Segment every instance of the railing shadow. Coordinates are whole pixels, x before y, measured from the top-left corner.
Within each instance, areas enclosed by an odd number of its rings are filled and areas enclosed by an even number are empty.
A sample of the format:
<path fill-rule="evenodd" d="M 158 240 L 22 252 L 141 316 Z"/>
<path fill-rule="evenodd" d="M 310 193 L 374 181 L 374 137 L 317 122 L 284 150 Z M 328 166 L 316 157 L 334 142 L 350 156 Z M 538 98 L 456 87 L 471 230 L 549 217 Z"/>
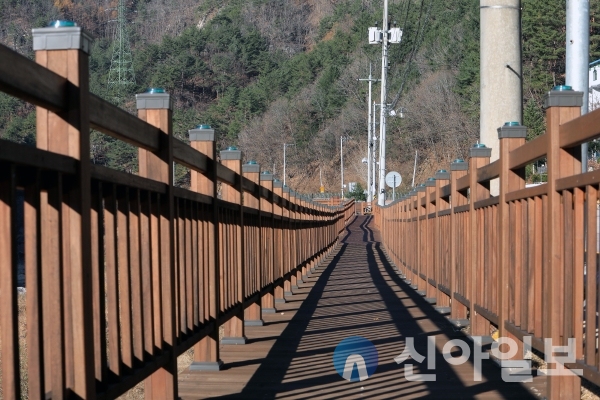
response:
<path fill-rule="evenodd" d="M 399 277 L 383 251 L 381 242 L 371 227 L 373 219 L 369 219 L 369 224 L 361 225 L 362 229 L 367 230 L 376 240 L 372 243 L 367 244 L 367 251 L 369 255 L 369 268 L 374 281 L 384 282 L 385 279 L 376 263 L 376 258 L 380 259 L 383 267 L 393 282 L 402 289 L 404 295 L 408 297 L 437 329 L 432 332 L 426 333 L 414 320 L 406 307 L 398 307 L 398 296 L 388 284 L 378 285 L 382 298 L 388 309 L 399 309 L 394 319 L 399 331 L 403 333 L 402 341 L 407 337 L 415 337 L 415 350 L 422 355 L 427 355 L 427 336 L 443 334 L 450 340 L 458 339 L 468 344 L 470 351 L 469 363 L 475 365 L 473 343 L 461 332 L 455 331 L 446 318 L 434 309 L 434 307 Z M 481 371 L 482 382 L 473 382 L 473 376 L 470 377 L 472 385 L 464 385 L 455 371 L 444 358 L 442 353 L 436 347 L 435 358 L 435 371 L 423 369 L 421 373 L 436 373 L 438 380 L 431 382 L 422 382 L 427 385 L 430 394 L 426 398 L 438 399 L 455 398 L 448 390 L 461 392 L 456 398 L 474 398 L 485 394 L 485 392 L 492 391 L 506 399 L 532 399 L 537 398 L 519 382 L 505 382 L 501 380 L 501 370 L 490 360 L 483 360 Z M 405 364 L 419 365 L 414 360 L 410 360 L 396 367 L 400 370 L 404 368 Z M 460 357 L 461 351 L 452 352 L 454 357 Z M 421 365 L 426 365 L 426 360 Z M 438 378 L 443 377 L 443 381 Z"/>
<path fill-rule="evenodd" d="M 454 331 L 446 320 L 399 278 L 383 254 L 376 232 L 371 227 L 372 217 L 358 217 L 347 229 L 338 253 L 320 274 L 307 296 L 264 358 L 229 363 L 228 368 L 256 367 L 251 377 L 241 392 L 212 398 L 227 399 L 320 398 L 400 398 L 406 396 L 422 398 L 465 399 L 488 395 L 492 392 L 499 397 L 515 399 L 535 399 L 521 384 L 500 382 L 500 370 L 490 362 L 484 363 L 482 370 L 483 382 L 475 382 L 465 378 L 464 370 L 460 374 L 446 362 L 440 351 L 435 351 L 436 367 L 435 372 L 425 369 L 426 361 L 421 364 L 409 360 L 415 367 L 415 373 L 437 373 L 436 382 L 410 382 L 404 378 L 404 365 L 398 365 L 393 358 L 402 352 L 407 337 L 415 337 L 415 350 L 426 356 L 427 335 L 444 335 L 451 339 L 462 339 L 463 335 Z M 334 349 L 342 339 L 356 335 L 365 336 L 376 346 L 379 356 L 378 368 L 373 376 L 362 382 L 349 382 L 341 378 L 334 369 L 332 359 Z M 342 281 L 347 290 L 328 289 L 338 281 Z M 423 317 L 415 318 L 410 314 L 417 309 Z M 407 301 L 413 302 L 414 306 L 406 306 Z M 469 345 L 473 355 L 473 345 L 466 341 Z M 387 273 L 382 275 L 381 267 Z M 425 323 L 429 329 L 422 329 Z"/>

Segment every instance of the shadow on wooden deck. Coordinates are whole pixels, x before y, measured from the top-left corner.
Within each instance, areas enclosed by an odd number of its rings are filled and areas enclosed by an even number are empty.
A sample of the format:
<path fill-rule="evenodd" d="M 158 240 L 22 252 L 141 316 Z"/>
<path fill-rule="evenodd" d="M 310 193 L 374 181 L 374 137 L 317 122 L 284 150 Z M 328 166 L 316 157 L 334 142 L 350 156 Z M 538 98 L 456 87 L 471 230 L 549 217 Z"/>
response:
<path fill-rule="evenodd" d="M 491 399 L 542 399 L 544 383 L 541 377 L 535 378 L 533 383 L 526 384 L 502 382 L 500 369 L 489 360 L 484 360 L 481 371 L 482 381 L 476 382 L 473 376 L 473 346 L 461 332 L 455 332 L 446 319 L 401 279 L 387 260 L 378 241 L 378 233 L 371 228 L 371 217 L 358 217 L 347 229 L 347 233 L 336 252 L 286 303 L 279 305 L 277 314 L 264 316 L 265 327 L 247 327 L 248 344 L 241 346 L 222 346 L 222 356 L 227 369 L 217 372 L 186 372 L 180 376 L 180 395 L 186 399 L 210 398 L 217 399 L 240 399 L 375 398 L 379 399 L 402 398 L 460 399 L 480 398 Z M 378 369 L 369 379 L 361 382 L 348 382 L 336 373 L 332 360 L 333 353 L 339 341 L 351 336 L 363 336 L 376 346 L 379 356 Z M 419 354 L 427 356 L 427 340 L 429 336 L 436 336 L 435 370 L 426 370 L 427 359 L 421 364 L 409 359 L 405 364 L 414 364 L 415 373 L 436 373 L 436 380 L 431 382 L 412 382 L 405 379 L 404 364 L 398 365 L 394 360 L 404 349 L 406 337 L 415 337 L 415 348 Z M 471 356 L 468 362 L 459 366 L 452 366 L 443 358 L 441 348 L 450 339 L 462 339 L 469 345 Z M 458 349 L 453 356 L 460 356 Z"/>

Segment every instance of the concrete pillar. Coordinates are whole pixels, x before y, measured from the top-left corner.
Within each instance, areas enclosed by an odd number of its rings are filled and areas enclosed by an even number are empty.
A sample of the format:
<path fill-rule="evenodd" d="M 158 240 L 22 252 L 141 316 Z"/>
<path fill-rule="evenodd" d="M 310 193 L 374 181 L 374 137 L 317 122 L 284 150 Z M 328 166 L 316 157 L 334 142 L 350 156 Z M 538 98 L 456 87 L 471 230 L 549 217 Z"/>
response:
<path fill-rule="evenodd" d="M 522 100 L 521 33 L 520 24 L 521 0 L 480 0 L 480 24 L 481 28 L 480 43 L 480 142 L 484 143 L 492 149 L 491 163 L 499 158 L 499 144 L 497 132 L 497 128 L 507 122 L 518 122 L 522 125 Z M 498 181 L 494 180 L 491 184 L 491 195 L 497 195 L 499 190 Z"/>

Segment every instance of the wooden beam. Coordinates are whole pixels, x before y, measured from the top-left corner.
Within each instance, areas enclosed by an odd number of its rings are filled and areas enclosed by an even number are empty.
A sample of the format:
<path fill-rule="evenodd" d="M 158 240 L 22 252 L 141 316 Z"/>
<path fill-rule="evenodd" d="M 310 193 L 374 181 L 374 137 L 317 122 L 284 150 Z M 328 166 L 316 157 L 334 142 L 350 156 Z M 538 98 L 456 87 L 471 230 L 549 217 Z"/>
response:
<path fill-rule="evenodd" d="M 95 95 L 90 94 L 90 124 L 92 128 L 113 137 L 149 151 L 158 151 L 161 131 L 143 120 L 102 99 Z"/>
<path fill-rule="evenodd" d="M 4 45 L 0 45 L 0 85 L 0 90 L 6 93 L 26 101 L 30 103 L 54 112 L 59 112 L 65 110 L 67 106 L 66 94 L 67 84 L 67 79 L 27 58 L 11 50 Z"/>

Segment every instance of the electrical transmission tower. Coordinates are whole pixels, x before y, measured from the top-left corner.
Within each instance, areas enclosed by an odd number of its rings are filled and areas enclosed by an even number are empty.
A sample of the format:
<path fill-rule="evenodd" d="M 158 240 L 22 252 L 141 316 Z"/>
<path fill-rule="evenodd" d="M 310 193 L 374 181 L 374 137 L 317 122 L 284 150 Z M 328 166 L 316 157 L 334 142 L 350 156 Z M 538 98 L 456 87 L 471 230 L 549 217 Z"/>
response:
<path fill-rule="evenodd" d="M 134 72 L 131 48 L 129 38 L 126 16 L 125 0 L 119 0 L 117 11 L 117 20 L 113 20 L 108 22 L 117 22 L 117 27 L 115 31 L 115 40 L 108 79 L 108 90 L 109 98 L 117 104 L 120 104 L 122 100 L 128 93 L 135 84 L 135 76 Z"/>

